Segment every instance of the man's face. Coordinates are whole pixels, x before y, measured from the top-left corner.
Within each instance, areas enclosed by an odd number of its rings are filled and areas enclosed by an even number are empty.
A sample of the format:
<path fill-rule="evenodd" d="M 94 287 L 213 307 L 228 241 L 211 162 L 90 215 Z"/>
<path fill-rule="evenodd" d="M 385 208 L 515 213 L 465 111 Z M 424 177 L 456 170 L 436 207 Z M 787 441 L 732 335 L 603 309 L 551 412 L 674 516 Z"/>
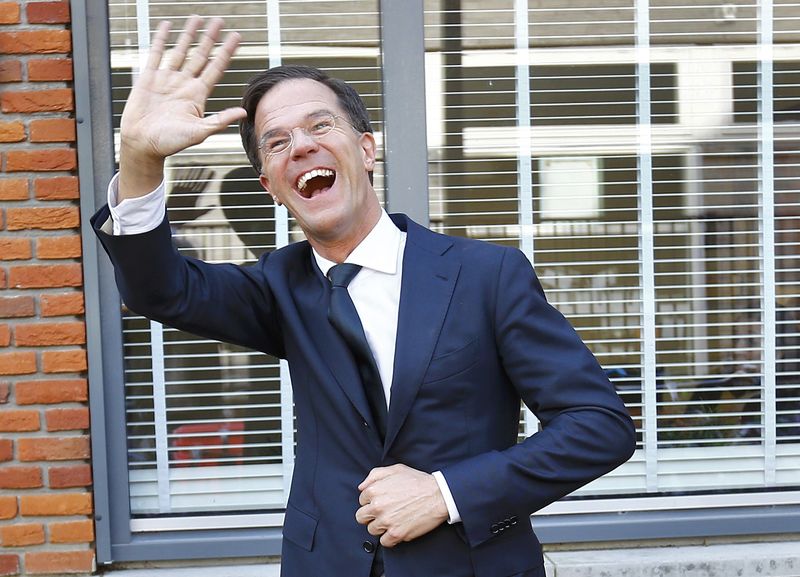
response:
<path fill-rule="evenodd" d="M 285 205 L 310 240 L 325 245 L 341 245 L 360 241 L 377 221 L 380 210 L 377 198 L 369 181 L 368 172 L 373 169 L 375 160 L 375 141 L 370 133 L 357 133 L 349 123 L 349 119 L 340 106 L 334 92 L 325 85 L 310 79 L 294 79 L 281 82 L 266 93 L 257 106 L 255 117 L 256 135 L 260 143 L 266 138 L 289 131 L 293 143 L 280 154 L 269 155 L 263 145 L 259 152 L 262 162 L 261 184 L 279 202 Z M 317 119 L 335 115 L 335 128 L 324 136 L 314 137 L 311 133 Z"/>

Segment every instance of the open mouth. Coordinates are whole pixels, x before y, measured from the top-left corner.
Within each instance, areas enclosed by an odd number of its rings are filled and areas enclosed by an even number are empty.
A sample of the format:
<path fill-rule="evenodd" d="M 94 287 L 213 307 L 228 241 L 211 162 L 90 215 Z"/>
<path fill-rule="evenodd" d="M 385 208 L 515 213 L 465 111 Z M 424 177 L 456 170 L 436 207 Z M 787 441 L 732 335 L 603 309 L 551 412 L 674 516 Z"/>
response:
<path fill-rule="evenodd" d="M 334 183 L 336 178 L 336 174 L 333 170 L 325 168 L 317 168 L 301 175 L 297 181 L 296 187 L 299 193 L 305 198 L 310 198 L 329 189 Z"/>

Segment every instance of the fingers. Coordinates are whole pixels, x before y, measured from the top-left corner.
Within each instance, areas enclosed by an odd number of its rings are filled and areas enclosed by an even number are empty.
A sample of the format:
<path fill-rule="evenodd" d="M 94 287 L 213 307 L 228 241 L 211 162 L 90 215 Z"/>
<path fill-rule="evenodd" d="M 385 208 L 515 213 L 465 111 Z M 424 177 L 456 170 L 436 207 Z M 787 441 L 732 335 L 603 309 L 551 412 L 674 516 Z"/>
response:
<path fill-rule="evenodd" d="M 200 77 L 206 85 L 213 86 L 217 84 L 227 69 L 230 62 L 241 40 L 241 36 L 235 32 L 231 32 L 226 37 L 223 43 L 213 59 L 208 61 Z"/>
<path fill-rule="evenodd" d="M 185 70 L 195 76 L 199 75 L 209 63 L 209 57 L 213 49 L 224 23 L 221 18 L 213 18 L 209 23 L 196 49 L 187 63 L 186 62 Z"/>
<path fill-rule="evenodd" d="M 393 474 L 398 465 L 393 465 L 389 467 L 379 467 L 372 469 L 366 478 L 358 485 L 358 490 L 362 491 L 372 484 Z"/>
<path fill-rule="evenodd" d="M 375 520 L 375 516 L 370 510 L 367 506 L 361 506 L 356 512 L 355 518 L 359 524 L 366 525 Z"/>
<path fill-rule="evenodd" d="M 383 544 L 383 537 L 385 537 L 387 532 L 387 527 L 379 522 L 369 506 L 365 506 L 358 509 L 355 516 L 358 523 L 366 526 L 368 533 L 374 536 L 380 536 Z M 390 546 L 394 545 L 398 542 L 393 538 L 387 538 L 388 541 L 392 541 Z"/>
<path fill-rule="evenodd" d="M 187 20 L 183 30 L 178 39 L 177 43 L 169 52 L 166 61 L 166 67 L 172 70 L 179 70 L 183 65 L 188 51 L 195 38 L 196 34 L 202 23 L 202 19 L 198 16 L 194 15 Z"/>
<path fill-rule="evenodd" d="M 369 485 L 364 488 L 359 495 L 359 505 L 364 506 L 371 504 L 379 496 L 376 491 L 375 487 L 373 485 Z"/>
<path fill-rule="evenodd" d="M 174 47 L 164 55 L 166 43 L 169 35 L 170 25 L 169 21 L 162 21 L 152 39 L 147 65 L 148 69 L 157 70 L 161 65 L 163 60 L 164 67 L 174 71 L 181 70 L 194 76 L 198 76 L 209 86 L 214 86 L 222 77 L 240 41 L 240 34 L 233 32 L 227 35 L 217 55 L 212 60 L 210 57 L 224 23 L 222 18 L 211 19 L 196 48 L 187 61 L 187 56 L 203 23 L 202 17 L 195 15 L 188 19 Z"/>
<path fill-rule="evenodd" d="M 156 70 L 159 68 L 163 54 L 165 45 L 171 26 L 170 21 L 161 21 L 151 41 L 148 59 L 145 67 L 152 70 Z"/>
<path fill-rule="evenodd" d="M 392 532 L 386 531 L 381 535 L 380 539 L 380 543 L 383 547 L 388 548 L 392 548 L 404 540 L 394 537 Z"/>

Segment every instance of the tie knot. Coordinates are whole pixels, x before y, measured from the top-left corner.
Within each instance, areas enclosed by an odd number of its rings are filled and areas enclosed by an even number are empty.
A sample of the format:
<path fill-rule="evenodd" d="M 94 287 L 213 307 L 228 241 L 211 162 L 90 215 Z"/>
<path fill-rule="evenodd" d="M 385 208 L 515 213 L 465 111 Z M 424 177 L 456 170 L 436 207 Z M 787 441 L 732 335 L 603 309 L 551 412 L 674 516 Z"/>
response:
<path fill-rule="evenodd" d="M 346 288 L 362 267 L 359 265 L 348 263 L 334 265 L 328 272 L 328 276 L 333 286 L 342 287 Z"/>

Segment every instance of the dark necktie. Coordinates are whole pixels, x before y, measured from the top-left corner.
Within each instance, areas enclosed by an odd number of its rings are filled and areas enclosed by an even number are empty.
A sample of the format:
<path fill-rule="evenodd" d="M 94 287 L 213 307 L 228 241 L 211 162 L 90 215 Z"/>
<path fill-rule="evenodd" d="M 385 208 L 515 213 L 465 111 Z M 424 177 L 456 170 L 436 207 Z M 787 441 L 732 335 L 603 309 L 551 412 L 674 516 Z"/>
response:
<path fill-rule="evenodd" d="M 375 423 L 382 440 L 385 439 L 388 412 L 382 382 L 374 358 L 370 349 L 358 314 L 346 287 L 362 267 L 358 265 L 347 263 L 333 266 L 327 274 L 332 284 L 330 304 L 328 315 L 330 321 L 344 339 L 355 358 L 362 383 Z"/>

